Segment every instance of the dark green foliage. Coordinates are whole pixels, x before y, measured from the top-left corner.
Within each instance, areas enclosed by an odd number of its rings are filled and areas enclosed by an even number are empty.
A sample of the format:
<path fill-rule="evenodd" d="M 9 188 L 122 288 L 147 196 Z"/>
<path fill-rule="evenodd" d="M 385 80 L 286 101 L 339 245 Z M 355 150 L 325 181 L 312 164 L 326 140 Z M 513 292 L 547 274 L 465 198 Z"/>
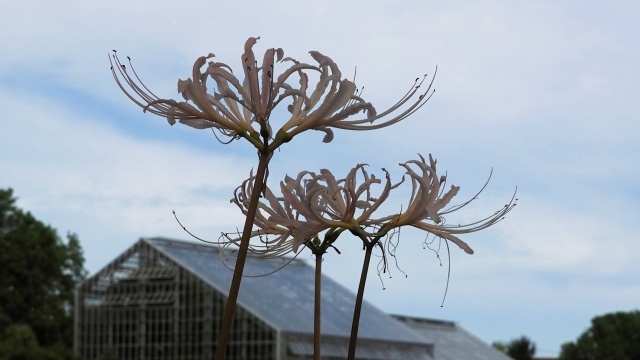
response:
<path fill-rule="evenodd" d="M 0 189 L 0 265 L 0 335 L 0 359 L 31 359 L 33 354 L 39 353 L 38 358 L 66 358 L 70 353 L 73 343 L 73 313 L 74 289 L 85 276 L 83 253 L 77 235 L 69 234 L 66 242 L 62 240 L 55 229 L 39 221 L 31 214 L 16 207 L 12 190 Z M 6 350 L 17 347 L 23 349 L 23 353 L 14 353 L 10 357 Z"/>
<path fill-rule="evenodd" d="M 0 360 L 72 360 L 76 359 L 73 353 L 72 349 L 66 347 L 60 343 L 47 347 L 41 347 L 39 344 L 35 334 L 29 325 L 23 324 L 12 324 L 5 329 L 0 346 Z"/>
<path fill-rule="evenodd" d="M 520 338 L 512 340 L 508 345 L 508 349 L 507 354 L 512 358 L 516 360 L 533 360 L 536 350 L 536 346 L 530 339 L 525 336 L 521 336 Z"/>
<path fill-rule="evenodd" d="M 503 352 L 515 360 L 530 360 L 534 359 L 536 348 L 535 344 L 529 338 L 525 336 L 521 336 L 520 338 L 514 339 L 507 343 L 503 342 L 497 341 L 492 344 L 493 347 Z"/>
<path fill-rule="evenodd" d="M 45 358 L 45 352 L 39 345 L 35 335 L 31 328 L 27 325 L 23 324 L 18 324 L 16 325 L 9 325 L 5 330 L 3 334 L 2 342 L 0 342 L 0 358 L 5 359 L 20 360 L 37 360 Z"/>
<path fill-rule="evenodd" d="M 581 334 L 576 342 L 570 342 L 563 344 L 560 356 L 560 360 L 616 360 L 620 359 L 631 360 L 640 360 L 640 310 L 628 312 L 617 312 L 595 317 L 591 320 L 591 327 Z"/>

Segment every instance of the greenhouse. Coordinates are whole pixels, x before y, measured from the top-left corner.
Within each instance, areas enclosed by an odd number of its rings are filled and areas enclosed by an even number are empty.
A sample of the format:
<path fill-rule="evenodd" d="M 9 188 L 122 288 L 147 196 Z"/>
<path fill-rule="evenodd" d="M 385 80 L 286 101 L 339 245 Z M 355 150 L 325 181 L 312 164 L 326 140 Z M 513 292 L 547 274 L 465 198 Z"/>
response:
<path fill-rule="evenodd" d="M 162 238 L 143 238 L 82 284 L 76 297 L 75 351 L 84 359 L 177 359 L 186 360 L 213 359 L 227 292 L 231 281 L 233 263 L 214 246 Z M 227 358 L 236 360 L 288 360 L 313 358 L 313 319 L 314 269 L 303 261 L 287 258 L 265 260 L 248 258 L 238 304 Z M 362 309 L 357 358 L 365 360 L 389 359 L 431 360 L 434 352 L 433 345 L 410 328 L 366 302 Z M 329 278 L 322 277 L 322 351 L 323 359 L 346 359 L 355 295 Z M 270 274 L 259 278 L 250 276 Z"/>

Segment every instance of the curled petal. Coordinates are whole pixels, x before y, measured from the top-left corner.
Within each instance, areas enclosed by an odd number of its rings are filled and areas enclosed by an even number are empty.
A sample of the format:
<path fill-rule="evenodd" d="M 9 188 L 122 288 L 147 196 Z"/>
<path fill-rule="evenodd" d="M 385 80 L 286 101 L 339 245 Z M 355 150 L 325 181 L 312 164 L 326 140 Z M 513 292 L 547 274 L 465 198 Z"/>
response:
<path fill-rule="evenodd" d="M 409 225 L 431 233 L 439 237 L 454 243 L 470 255 L 474 251 L 464 242 L 457 237 L 457 235 L 475 232 L 490 227 L 503 219 L 505 215 L 516 206 L 515 192 L 510 202 L 501 209 L 493 214 L 477 221 L 471 223 L 455 225 L 448 225 L 444 220 L 443 215 L 452 213 L 462 208 L 477 198 L 478 193 L 470 200 L 458 205 L 445 209 L 461 189 L 457 186 L 452 186 L 445 194 L 443 189 L 447 179 L 444 175 L 438 176 L 436 166 L 437 162 L 430 154 L 428 164 L 424 157 L 419 156 L 420 160 L 413 160 L 400 165 L 405 168 L 407 174 L 411 180 L 412 188 L 409 204 L 404 212 L 386 217 L 377 221 L 387 224 L 385 225 L 389 228 L 399 227 Z"/>

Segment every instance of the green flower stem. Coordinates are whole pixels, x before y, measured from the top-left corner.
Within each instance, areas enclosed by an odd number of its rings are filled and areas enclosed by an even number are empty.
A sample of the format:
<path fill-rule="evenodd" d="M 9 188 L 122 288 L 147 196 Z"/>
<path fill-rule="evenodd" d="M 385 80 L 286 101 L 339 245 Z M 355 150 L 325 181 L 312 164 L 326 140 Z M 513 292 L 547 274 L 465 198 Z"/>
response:
<path fill-rule="evenodd" d="M 322 259 L 327 250 L 337 239 L 345 229 L 339 229 L 333 228 L 326 233 L 324 239 L 321 243 L 317 236 L 306 243 L 306 245 L 316 257 L 315 275 L 314 304 L 314 360 L 321 360 L 321 291 L 322 269 Z"/>
<path fill-rule="evenodd" d="M 348 356 L 348 360 L 354 360 L 355 358 L 356 346 L 359 327 L 360 317 L 364 293 L 372 251 L 377 241 L 368 243 L 365 246 L 365 255 L 358 290 L 355 305 L 349 344 Z"/>
<path fill-rule="evenodd" d="M 363 242 L 365 249 L 365 254 L 356 300 L 354 307 L 354 312 L 350 337 L 348 353 L 348 360 L 354 360 L 355 356 L 359 326 L 362 305 L 363 299 L 370 261 L 373 249 L 379 242 L 394 226 L 384 225 L 378 232 L 374 239 L 370 241 L 367 238 L 361 231 L 355 233 Z"/>
<path fill-rule="evenodd" d="M 220 360 L 224 360 L 226 356 L 226 350 L 230 336 L 234 314 L 243 273 L 245 262 L 247 256 L 251 231 L 254 223 L 260 196 L 262 192 L 265 176 L 272 153 L 270 150 L 264 150 L 259 152 L 259 162 L 257 171 L 248 208 L 240 246 L 226 306 L 216 349 L 215 359 Z"/>
<path fill-rule="evenodd" d="M 321 274 L 322 258 L 324 251 L 315 254 L 316 258 L 315 280 L 314 311 L 314 360 L 321 360 Z"/>

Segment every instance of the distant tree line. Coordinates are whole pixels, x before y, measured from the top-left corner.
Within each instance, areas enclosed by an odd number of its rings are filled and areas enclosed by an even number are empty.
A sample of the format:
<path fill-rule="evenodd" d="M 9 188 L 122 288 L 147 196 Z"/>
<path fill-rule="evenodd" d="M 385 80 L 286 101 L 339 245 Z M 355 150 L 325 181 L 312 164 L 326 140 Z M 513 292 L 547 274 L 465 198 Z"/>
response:
<path fill-rule="evenodd" d="M 563 343 L 559 360 L 640 360 L 640 310 L 625 312 L 616 312 L 594 317 L 591 321 L 591 326 L 580 335 L 576 341 Z M 535 344 L 529 338 L 523 336 L 508 342 L 495 341 L 492 345 L 515 360 L 533 360 L 536 349 Z"/>
<path fill-rule="evenodd" d="M 640 360 L 640 310 L 626 312 L 616 312 L 594 317 L 591 321 L 591 326 L 578 337 L 576 341 L 563 344 L 559 360 L 617 360 L 621 359 L 632 360 Z"/>
<path fill-rule="evenodd" d="M 501 342 L 497 341 L 492 344 L 494 347 L 503 352 L 513 359 L 516 360 L 533 360 L 535 355 L 536 349 L 535 343 L 525 336 L 521 336 L 508 342 Z"/>
<path fill-rule="evenodd" d="M 12 189 L 0 189 L 0 360 L 17 359 L 21 360 L 74 359 L 73 346 L 73 323 L 74 289 L 86 276 L 83 253 L 78 237 L 74 234 L 68 234 L 64 240 L 58 234 L 56 229 L 36 219 L 33 215 L 18 208 Z"/>

